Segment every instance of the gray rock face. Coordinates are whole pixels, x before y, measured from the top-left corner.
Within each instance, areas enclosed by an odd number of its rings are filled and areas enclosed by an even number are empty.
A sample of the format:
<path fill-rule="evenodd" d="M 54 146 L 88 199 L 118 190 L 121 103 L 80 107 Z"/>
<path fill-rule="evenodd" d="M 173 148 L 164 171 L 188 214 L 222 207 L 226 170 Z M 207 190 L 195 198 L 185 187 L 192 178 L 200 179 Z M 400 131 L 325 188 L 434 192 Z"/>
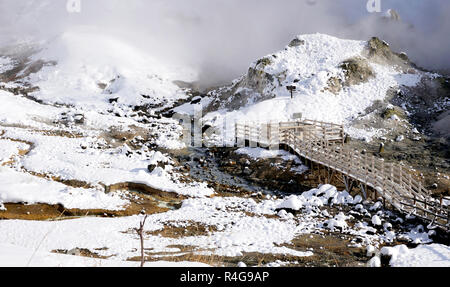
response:
<path fill-rule="evenodd" d="M 305 44 L 305 41 L 297 38 L 294 39 L 290 42 L 289 47 L 297 47 Z"/>
<path fill-rule="evenodd" d="M 345 77 L 345 85 L 348 86 L 357 85 L 366 82 L 370 79 L 375 77 L 375 73 L 369 65 L 368 61 L 362 58 L 354 58 L 343 62 L 339 67 L 344 71 Z"/>
<path fill-rule="evenodd" d="M 275 89 L 275 85 L 283 75 L 272 74 L 265 72 L 265 67 L 273 63 L 273 56 L 260 59 L 254 64 L 256 65 L 250 67 L 247 74 L 230 87 L 223 88 L 213 92 L 212 93 L 214 99 L 206 109 L 206 112 L 208 112 L 224 108 L 232 110 L 236 110 L 249 104 L 250 103 L 258 102 L 273 98 L 277 95 L 270 93 Z"/>

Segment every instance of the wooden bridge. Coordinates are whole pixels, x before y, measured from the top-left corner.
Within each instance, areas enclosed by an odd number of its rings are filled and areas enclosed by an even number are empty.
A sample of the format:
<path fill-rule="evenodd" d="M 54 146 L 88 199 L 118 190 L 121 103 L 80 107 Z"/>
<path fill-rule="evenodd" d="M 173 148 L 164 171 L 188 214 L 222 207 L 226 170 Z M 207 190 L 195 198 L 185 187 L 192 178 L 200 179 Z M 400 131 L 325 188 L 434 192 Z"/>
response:
<path fill-rule="evenodd" d="M 236 142 L 238 146 L 262 147 L 274 149 L 285 148 L 310 163 L 312 168 L 316 167 L 325 169 L 327 174 L 324 179 L 325 183 L 330 182 L 335 177 L 345 184 L 347 191 L 351 192 L 355 187 L 359 187 L 365 199 L 372 195 L 375 199 L 381 196 L 385 204 L 388 203 L 402 213 L 416 216 L 448 232 L 450 231 L 450 217 L 449 206 L 443 205 L 443 198 L 435 199 L 422 183 L 421 179 L 411 170 L 399 164 L 386 162 L 380 158 L 345 147 L 346 134 L 343 126 L 319 121 L 301 120 L 302 121 L 261 124 L 236 124 L 235 128 Z"/>

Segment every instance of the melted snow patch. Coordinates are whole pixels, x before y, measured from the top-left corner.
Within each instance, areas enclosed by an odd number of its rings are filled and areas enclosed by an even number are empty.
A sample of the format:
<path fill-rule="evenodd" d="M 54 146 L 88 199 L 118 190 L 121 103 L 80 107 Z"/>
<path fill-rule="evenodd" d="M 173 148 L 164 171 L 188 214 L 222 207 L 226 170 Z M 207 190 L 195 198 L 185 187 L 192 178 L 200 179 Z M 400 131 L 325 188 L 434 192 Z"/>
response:
<path fill-rule="evenodd" d="M 113 260 L 97 259 L 85 257 L 65 255 L 46 252 L 39 252 L 35 253 L 34 249 L 30 249 L 8 244 L 0 244 L 0 254 L 3 254 L 0 258 L 0 266 L 3 267 L 82 267 L 138 267 L 140 263 L 136 262 Z M 158 261 L 156 262 L 146 262 L 145 267 L 209 267 L 209 265 L 195 262 L 172 262 Z"/>

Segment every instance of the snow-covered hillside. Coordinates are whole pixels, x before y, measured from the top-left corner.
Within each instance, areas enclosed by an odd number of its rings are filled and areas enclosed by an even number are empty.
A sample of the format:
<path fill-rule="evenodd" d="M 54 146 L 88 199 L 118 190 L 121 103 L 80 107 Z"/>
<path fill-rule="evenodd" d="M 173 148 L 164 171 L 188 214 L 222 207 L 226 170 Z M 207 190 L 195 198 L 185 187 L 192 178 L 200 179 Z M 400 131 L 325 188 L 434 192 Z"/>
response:
<path fill-rule="evenodd" d="M 191 82 L 196 80 L 196 73 L 188 68 L 171 66 L 165 63 L 161 63 L 151 55 L 132 46 L 114 37 L 94 32 L 90 29 L 79 27 L 66 32 L 57 37 L 34 45 L 34 49 L 38 51 L 31 56 L 24 65 L 28 67 L 43 62 L 42 69 L 30 74 L 21 80 L 34 87 L 39 87 L 39 90 L 32 93 L 33 98 L 49 103 L 57 103 L 82 107 L 93 110 L 105 111 L 110 108 L 110 102 L 113 101 L 123 107 L 150 105 L 154 107 L 171 106 L 177 101 L 187 97 L 185 92 L 176 85 L 173 81 L 182 81 Z M 11 66 L 4 57 L 1 61 L 5 63 L 4 70 Z"/>
<path fill-rule="evenodd" d="M 417 85 L 425 73 L 415 68 L 404 54 L 396 54 L 391 51 L 388 44 L 374 38 L 367 42 L 363 41 L 345 40 L 322 34 L 300 35 L 283 50 L 262 58 L 252 64 L 247 74 L 238 79 L 231 85 L 211 92 L 208 99 L 204 99 L 203 103 L 209 103 L 206 112 L 211 112 L 205 116 L 206 122 L 216 126 L 222 126 L 224 122 L 254 122 L 285 121 L 291 119 L 294 113 L 302 113 L 304 118 L 330 122 L 351 126 L 352 122 L 376 101 L 384 101 L 388 96 L 388 91 L 405 86 L 411 87 Z M 292 98 L 287 86 L 294 86 L 296 90 Z M 359 137 L 358 133 L 364 134 L 364 131 L 354 131 L 354 136 Z"/>

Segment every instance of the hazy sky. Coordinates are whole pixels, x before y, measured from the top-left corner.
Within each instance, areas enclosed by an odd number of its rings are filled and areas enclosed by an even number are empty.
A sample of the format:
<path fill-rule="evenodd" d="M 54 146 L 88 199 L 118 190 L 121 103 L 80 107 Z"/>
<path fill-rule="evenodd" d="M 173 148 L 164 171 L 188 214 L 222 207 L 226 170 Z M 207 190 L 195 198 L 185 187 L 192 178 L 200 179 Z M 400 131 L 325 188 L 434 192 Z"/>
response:
<path fill-rule="evenodd" d="M 404 23 L 386 23 L 380 20 L 380 13 L 370 14 L 366 8 L 367 0 L 81 0 L 81 13 L 68 13 L 66 9 L 67 0 L 0 0 L 0 42 L 10 42 L 26 38 L 45 39 L 57 35 L 78 25 L 87 25 L 103 33 L 112 34 L 151 52 L 161 58 L 185 63 L 197 67 L 202 74 L 202 79 L 206 84 L 227 81 L 243 73 L 251 62 L 260 57 L 283 48 L 297 34 L 321 32 L 341 37 L 366 40 L 373 36 L 380 36 L 391 44 L 394 49 L 407 52 L 412 59 L 422 66 L 432 69 L 448 69 L 450 65 L 448 60 L 450 23 L 450 0 L 380 0 L 382 11 L 392 8 L 398 11 Z"/>

